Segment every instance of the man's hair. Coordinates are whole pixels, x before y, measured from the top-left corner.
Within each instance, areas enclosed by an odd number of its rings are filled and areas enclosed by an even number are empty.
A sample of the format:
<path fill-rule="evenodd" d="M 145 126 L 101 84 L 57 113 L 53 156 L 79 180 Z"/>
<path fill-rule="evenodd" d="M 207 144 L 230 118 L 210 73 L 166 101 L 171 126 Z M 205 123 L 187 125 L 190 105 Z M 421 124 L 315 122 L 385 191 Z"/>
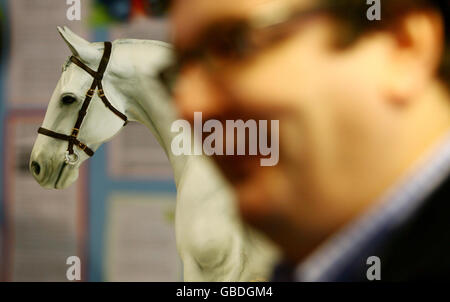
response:
<path fill-rule="evenodd" d="M 365 0 L 321 0 L 325 1 L 325 5 L 332 7 L 332 12 L 339 20 L 343 22 L 345 30 L 343 37 L 343 44 L 348 44 L 354 41 L 363 33 L 371 30 L 375 30 L 381 27 L 392 24 L 401 15 L 414 10 L 432 9 L 440 13 L 444 22 L 445 32 L 444 52 L 439 70 L 439 74 L 446 84 L 450 89 L 450 0 L 391 0 L 381 1 L 381 21 L 376 20 L 372 21 L 368 20 L 366 13 L 369 7 Z"/>

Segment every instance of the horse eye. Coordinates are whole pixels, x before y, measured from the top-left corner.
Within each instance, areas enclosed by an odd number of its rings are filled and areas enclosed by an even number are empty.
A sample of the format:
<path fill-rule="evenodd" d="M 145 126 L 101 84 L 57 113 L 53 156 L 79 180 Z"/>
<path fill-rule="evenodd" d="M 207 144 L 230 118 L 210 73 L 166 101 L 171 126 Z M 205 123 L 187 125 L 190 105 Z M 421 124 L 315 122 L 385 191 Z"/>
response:
<path fill-rule="evenodd" d="M 67 95 L 63 97 L 62 97 L 61 101 L 63 102 L 61 103 L 68 105 L 74 103 L 76 100 L 76 98 L 72 96 L 68 95 Z"/>

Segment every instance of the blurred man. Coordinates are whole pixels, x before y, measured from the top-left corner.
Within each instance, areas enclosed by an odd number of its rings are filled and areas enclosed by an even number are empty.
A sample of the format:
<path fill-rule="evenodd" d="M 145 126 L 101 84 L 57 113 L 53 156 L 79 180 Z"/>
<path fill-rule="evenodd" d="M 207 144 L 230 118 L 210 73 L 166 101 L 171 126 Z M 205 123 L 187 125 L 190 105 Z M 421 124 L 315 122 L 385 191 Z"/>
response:
<path fill-rule="evenodd" d="M 370 6 L 365 1 L 273 0 L 179 0 L 174 3 L 171 14 L 179 60 L 179 78 L 174 90 L 177 104 L 183 117 L 192 121 L 195 112 L 203 112 L 203 119 L 234 120 L 280 120 L 279 164 L 272 167 L 261 167 L 257 156 L 216 156 L 217 162 L 238 192 L 241 214 L 246 221 L 262 230 L 282 248 L 286 260 L 275 271 L 274 280 L 318 281 L 337 280 L 410 280 L 450 278 L 450 201 L 449 196 L 450 149 L 449 33 L 444 20 L 448 15 L 448 1 L 409 1 L 397 0 L 381 1 L 381 21 L 370 21 L 368 17 Z"/>

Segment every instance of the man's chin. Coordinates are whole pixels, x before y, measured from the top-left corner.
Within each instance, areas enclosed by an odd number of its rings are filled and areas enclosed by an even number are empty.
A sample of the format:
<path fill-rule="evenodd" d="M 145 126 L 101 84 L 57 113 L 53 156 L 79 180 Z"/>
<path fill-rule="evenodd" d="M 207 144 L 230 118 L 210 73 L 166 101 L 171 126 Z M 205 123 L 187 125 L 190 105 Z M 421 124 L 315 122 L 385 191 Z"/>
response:
<path fill-rule="evenodd" d="M 242 217 L 245 221 L 257 227 L 261 224 L 259 223 L 264 220 L 271 215 L 271 206 L 270 189 L 261 184 L 259 184 L 250 176 L 244 181 L 235 186 L 236 191 L 237 193 L 239 210 Z"/>
<path fill-rule="evenodd" d="M 259 159 L 256 157 L 251 158 L 250 156 L 239 156 L 235 155 L 231 156 L 227 156 L 215 156 L 214 159 L 227 179 L 233 186 L 237 187 L 243 185 L 252 179 L 259 171 Z"/>
<path fill-rule="evenodd" d="M 230 180 L 236 192 L 238 203 L 238 208 L 241 216 L 244 221 L 262 231 L 271 237 L 272 234 L 277 234 L 285 228 L 287 223 L 286 218 L 286 205 L 290 199 L 286 192 L 287 190 L 284 175 L 278 166 L 274 167 L 250 167 L 252 164 L 238 166 L 228 166 L 225 173 Z M 240 169 L 244 166 L 248 168 L 243 170 L 234 170 L 234 168 Z"/>

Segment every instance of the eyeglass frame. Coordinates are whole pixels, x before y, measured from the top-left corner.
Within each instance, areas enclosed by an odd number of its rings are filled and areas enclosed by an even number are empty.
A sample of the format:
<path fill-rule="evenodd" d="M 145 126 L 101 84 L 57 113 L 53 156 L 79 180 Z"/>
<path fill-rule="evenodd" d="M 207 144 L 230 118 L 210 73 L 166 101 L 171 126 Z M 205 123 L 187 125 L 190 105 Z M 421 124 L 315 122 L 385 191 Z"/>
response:
<path fill-rule="evenodd" d="M 231 18 L 216 21 L 200 34 L 194 43 L 195 47 L 189 47 L 184 49 L 180 48 L 176 48 L 176 66 L 171 66 L 178 73 L 185 66 L 195 61 L 199 61 L 204 63 L 208 70 L 213 71 L 218 69 L 212 62 L 211 57 L 208 53 L 212 49 L 207 45 L 211 45 L 218 36 L 217 30 L 228 25 L 231 29 L 229 29 L 229 36 L 235 38 L 238 36 L 247 38 L 249 33 L 256 32 L 263 30 L 274 30 L 280 27 L 301 21 L 302 23 L 316 16 L 328 13 L 341 6 L 335 3 L 333 4 L 324 4 L 306 9 L 293 9 L 285 7 L 281 8 L 274 13 L 266 14 L 259 14 L 247 19 Z M 234 59 L 240 60 L 249 58 L 251 53 L 253 55 L 255 50 L 263 49 L 274 40 L 272 38 L 270 42 L 266 42 L 261 46 L 255 47 L 255 49 L 248 49 L 246 53 Z M 284 35 L 275 39 L 284 39 L 288 35 Z"/>

